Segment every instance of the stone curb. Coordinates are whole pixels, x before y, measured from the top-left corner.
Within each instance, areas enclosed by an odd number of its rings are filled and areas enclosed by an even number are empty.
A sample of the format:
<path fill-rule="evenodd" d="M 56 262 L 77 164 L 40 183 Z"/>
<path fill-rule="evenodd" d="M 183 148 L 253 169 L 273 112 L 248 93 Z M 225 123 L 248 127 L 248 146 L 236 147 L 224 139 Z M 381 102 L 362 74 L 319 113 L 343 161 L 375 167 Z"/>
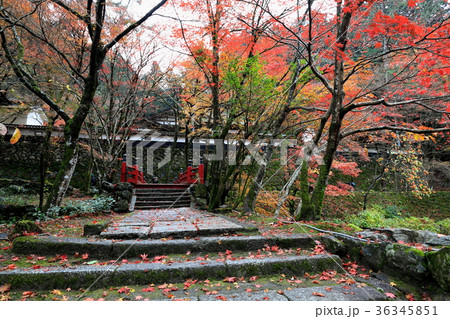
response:
<path fill-rule="evenodd" d="M 165 254 L 183 254 L 189 251 L 194 252 L 217 252 L 229 250 L 234 251 L 255 250 L 263 248 L 265 245 L 274 246 L 278 246 L 282 248 L 309 248 L 314 247 L 315 243 L 313 239 L 306 235 L 292 235 L 267 238 L 263 236 L 210 237 L 204 237 L 199 239 L 147 240 L 125 240 L 121 241 L 113 240 L 85 238 L 51 237 L 20 237 L 13 241 L 13 253 L 44 255 L 86 253 L 93 258 L 113 258 L 122 257 L 126 258 L 137 257 L 141 254 L 146 254 L 150 257 Z"/>
<path fill-rule="evenodd" d="M 114 265 L 97 266 L 53 267 L 38 269 L 17 269 L 0 273 L 0 282 L 3 284 L 10 283 L 13 289 L 64 289 L 69 287 L 72 289 L 115 286 L 136 284 L 167 283 L 182 282 L 190 277 L 201 280 L 212 278 L 222 279 L 228 277 L 263 275 L 278 273 L 298 276 L 307 272 L 313 273 L 331 269 L 340 270 L 341 259 L 337 256 L 317 255 L 312 257 L 304 256 L 276 257 L 261 259 L 214 261 L 196 261 L 180 263 L 165 264 L 153 263 Z"/>
<path fill-rule="evenodd" d="M 276 291 L 270 290 L 266 292 L 261 291 L 253 292 L 241 292 L 225 293 L 218 295 L 204 295 L 198 296 L 198 300 L 203 301 L 216 301 L 220 300 L 233 301 L 308 301 L 383 301 L 387 300 L 386 296 L 373 288 L 369 287 L 351 287 L 350 289 L 346 289 L 340 286 L 334 286 L 327 290 L 323 287 L 296 288 L 291 290 L 285 290 L 281 293 Z"/>

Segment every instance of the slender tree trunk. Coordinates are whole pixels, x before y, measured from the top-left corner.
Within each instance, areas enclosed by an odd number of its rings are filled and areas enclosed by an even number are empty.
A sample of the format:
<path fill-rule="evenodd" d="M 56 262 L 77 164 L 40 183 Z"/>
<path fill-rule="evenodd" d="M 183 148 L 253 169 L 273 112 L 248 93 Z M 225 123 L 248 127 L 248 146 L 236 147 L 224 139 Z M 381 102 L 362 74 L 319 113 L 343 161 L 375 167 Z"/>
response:
<path fill-rule="evenodd" d="M 263 157 L 263 161 L 259 167 L 253 183 L 246 196 L 244 202 L 243 208 L 244 212 L 249 213 L 253 212 L 256 202 L 257 197 L 261 189 L 262 184 L 267 170 L 267 167 L 272 157 L 274 149 L 274 147 L 271 142 L 267 147 Z M 301 73 L 306 67 L 302 67 L 296 63 L 295 65 L 295 69 L 292 75 L 292 79 L 288 95 L 285 102 L 283 107 L 273 126 L 272 133 L 272 137 L 275 138 L 280 134 L 281 128 L 289 112 L 292 103 L 298 93 L 298 78 Z"/>
<path fill-rule="evenodd" d="M 39 208 L 42 212 L 44 208 L 44 198 L 45 186 L 47 170 L 49 165 L 50 149 L 50 141 L 53 129 L 54 123 L 58 117 L 58 115 L 50 120 L 47 126 L 45 140 L 42 146 L 41 154 L 40 159 L 40 177 L 39 200 Z"/>
<path fill-rule="evenodd" d="M 306 191 L 305 187 L 306 185 L 304 180 L 308 178 L 307 174 L 303 175 L 301 180 L 302 190 L 302 206 L 300 210 L 300 219 L 305 220 L 315 220 L 319 219 L 321 215 L 325 191 L 328 183 L 328 179 L 335 153 L 339 143 L 339 133 L 341 128 L 342 120 L 340 117 L 337 119 L 333 119 L 329 129 L 329 134 L 326 148 L 322 164 L 320 165 L 319 174 L 317 181 L 310 197 L 310 201 L 305 201 L 304 199 Z"/>
<path fill-rule="evenodd" d="M 73 143 L 66 144 L 63 157 L 59 171 L 54 182 L 52 190 L 49 196 L 46 204 L 44 208 L 45 211 L 49 209 L 52 206 L 60 206 L 63 199 L 68 188 L 76 166 L 78 158 L 78 146 L 76 142 L 71 142 Z"/>

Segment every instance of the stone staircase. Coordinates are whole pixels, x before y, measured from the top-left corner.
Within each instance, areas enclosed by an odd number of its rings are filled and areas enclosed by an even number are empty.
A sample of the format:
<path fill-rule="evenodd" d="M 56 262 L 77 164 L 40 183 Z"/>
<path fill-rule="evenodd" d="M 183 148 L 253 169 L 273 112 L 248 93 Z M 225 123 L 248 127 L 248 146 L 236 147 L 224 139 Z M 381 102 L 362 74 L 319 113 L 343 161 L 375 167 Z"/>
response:
<path fill-rule="evenodd" d="M 282 234 L 262 235 L 255 226 L 235 219 L 189 208 L 159 210 L 140 210 L 116 223 L 111 224 L 97 237 L 73 238 L 45 236 L 16 238 L 13 245 L 13 252 L 18 255 L 59 256 L 71 256 L 85 254 L 90 258 L 73 265 L 16 269 L 0 272 L 0 283 L 6 283 L 19 290 L 84 289 L 101 289 L 126 285 L 156 285 L 168 283 L 181 284 L 187 280 L 202 281 L 216 280 L 223 283 L 225 278 L 263 278 L 270 278 L 274 276 L 282 276 L 292 281 L 281 287 L 285 292 L 280 294 L 279 282 L 273 283 L 268 279 L 267 287 L 263 284 L 250 294 L 247 289 L 234 287 L 234 292 L 223 291 L 223 296 L 230 300 L 384 300 L 385 296 L 373 288 L 355 281 L 344 273 L 340 257 L 317 249 L 320 238 L 304 234 Z M 154 200 L 152 205 L 138 207 L 154 207 L 164 195 L 159 191 L 137 190 L 144 202 Z M 216 300 L 215 296 L 197 291 L 183 291 L 192 294 L 181 296 L 190 300 Z M 304 283 L 305 278 L 319 278 L 330 273 L 337 280 L 325 281 L 315 280 L 308 284 Z M 345 287 L 339 283 L 345 280 L 352 283 Z M 166 192 L 167 201 L 173 189 Z M 293 285 L 293 277 L 299 284 Z M 154 300 L 160 298 L 148 296 Z"/>
<path fill-rule="evenodd" d="M 130 210 L 146 210 L 170 208 L 191 207 L 191 198 L 188 186 L 190 185 L 172 184 L 165 184 L 157 185 L 143 185 L 134 189 L 132 201 L 130 206 Z"/>

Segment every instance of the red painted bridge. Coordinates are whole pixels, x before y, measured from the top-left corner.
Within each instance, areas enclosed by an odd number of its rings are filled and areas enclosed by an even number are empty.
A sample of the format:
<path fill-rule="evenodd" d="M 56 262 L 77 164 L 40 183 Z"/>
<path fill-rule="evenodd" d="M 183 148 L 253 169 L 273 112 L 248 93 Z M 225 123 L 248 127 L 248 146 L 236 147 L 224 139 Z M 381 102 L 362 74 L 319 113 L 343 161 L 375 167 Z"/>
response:
<path fill-rule="evenodd" d="M 186 171 L 181 173 L 173 183 L 147 183 L 144 178 L 143 172 L 139 170 L 138 165 L 131 166 L 127 166 L 125 161 L 122 163 L 120 181 L 130 183 L 134 186 L 132 202 L 130 206 L 132 210 L 142 210 L 168 208 L 183 207 L 188 207 L 191 203 L 191 199 L 189 191 L 189 187 L 193 184 L 204 184 L 205 180 L 204 171 L 204 166 L 202 163 L 197 167 L 188 167 Z"/>

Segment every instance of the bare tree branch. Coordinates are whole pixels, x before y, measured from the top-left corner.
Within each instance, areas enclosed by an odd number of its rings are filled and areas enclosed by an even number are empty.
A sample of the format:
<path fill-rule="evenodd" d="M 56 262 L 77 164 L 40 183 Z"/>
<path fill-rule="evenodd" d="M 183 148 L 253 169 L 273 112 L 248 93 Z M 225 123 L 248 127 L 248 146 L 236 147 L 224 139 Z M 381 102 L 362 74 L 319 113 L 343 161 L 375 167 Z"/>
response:
<path fill-rule="evenodd" d="M 351 131 L 344 133 L 341 134 L 340 137 L 342 139 L 355 134 L 368 132 L 379 131 L 387 130 L 390 131 L 397 131 L 414 133 L 419 134 L 430 134 L 444 132 L 450 132 L 450 127 L 441 128 L 435 129 L 414 129 L 405 127 L 387 126 L 380 126 L 378 127 L 374 127 L 362 129 L 359 129 Z"/>

